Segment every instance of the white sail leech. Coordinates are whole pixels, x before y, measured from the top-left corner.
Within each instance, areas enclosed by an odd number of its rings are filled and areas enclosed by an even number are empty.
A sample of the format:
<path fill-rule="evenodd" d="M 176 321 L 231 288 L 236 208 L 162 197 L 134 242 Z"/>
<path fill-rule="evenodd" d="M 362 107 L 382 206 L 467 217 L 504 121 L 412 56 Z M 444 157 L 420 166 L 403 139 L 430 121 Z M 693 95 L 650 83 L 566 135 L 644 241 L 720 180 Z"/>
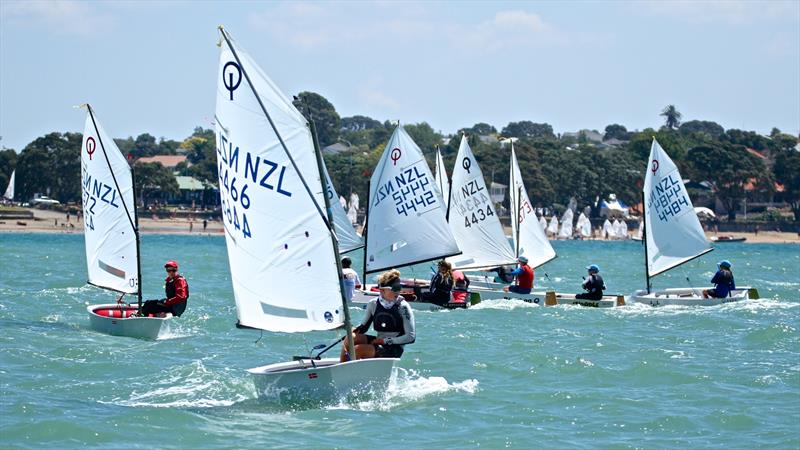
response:
<path fill-rule="evenodd" d="M 445 217 L 445 208 L 435 186 L 435 182 L 423 154 L 402 126 L 397 126 L 380 159 L 370 181 L 368 230 L 365 255 L 367 273 L 455 255 L 461 252 L 451 232 Z"/>
<path fill-rule="evenodd" d="M 84 234 L 88 274 L 88 282 L 97 286 L 129 294 L 136 294 L 138 290 L 138 257 L 136 245 L 133 190 L 133 179 L 129 164 L 112 139 L 106 133 L 95 116 L 93 122 L 92 111 L 87 111 L 81 150 L 81 173 Z"/>
<path fill-rule="evenodd" d="M 227 41 L 223 40 L 217 77 L 216 120 L 220 197 L 233 287 L 239 321 L 242 325 L 271 331 L 292 332 L 333 329 L 341 326 L 344 320 L 339 277 L 331 235 L 324 214 L 323 182 L 318 167 L 312 137 L 306 120 L 290 101 L 249 56 L 236 46 L 237 61 Z M 260 105 L 266 109 L 296 164 L 296 170 Z M 301 174 L 312 194 L 303 185 Z"/>
<path fill-rule="evenodd" d="M 517 258 L 506 237 L 493 205 L 481 170 L 467 141 L 467 137 L 463 135 L 453 171 L 451 182 L 452 189 L 448 219 L 451 231 L 463 253 L 449 259 L 454 268 L 463 269 L 487 268 L 514 264 Z"/>
<path fill-rule="evenodd" d="M 344 197 L 338 196 L 326 167 L 323 162 L 324 175 L 326 182 L 328 199 L 331 206 L 333 219 L 335 228 L 335 234 L 339 244 L 339 249 L 342 254 L 363 247 L 363 240 L 356 232 L 348 215 L 344 208 L 346 204 Z M 337 204 L 336 200 L 337 196 L 340 200 Z"/>

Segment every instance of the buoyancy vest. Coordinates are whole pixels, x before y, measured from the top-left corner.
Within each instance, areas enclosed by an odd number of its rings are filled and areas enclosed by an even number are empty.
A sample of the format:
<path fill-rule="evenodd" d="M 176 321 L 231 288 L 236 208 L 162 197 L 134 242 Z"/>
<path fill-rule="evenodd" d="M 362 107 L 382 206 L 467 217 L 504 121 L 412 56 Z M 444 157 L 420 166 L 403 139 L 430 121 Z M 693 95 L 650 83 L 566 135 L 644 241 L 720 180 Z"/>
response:
<path fill-rule="evenodd" d="M 590 276 L 589 282 L 586 287 L 589 293 L 594 293 L 598 292 L 602 293 L 606 289 L 603 278 L 598 274 L 594 274 Z"/>
<path fill-rule="evenodd" d="M 532 289 L 534 281 L 534 272 L 532 268 L 526 264 L 520 266 L 523 272 L 517 275 L 517 284 L 520 288 L 527 289 Z"/>
<path fill-rule="evenodd" d="M 175 297 L 176 293 L 175 281 L 179 278 L 183 280 L 186 286 L 186 300 L 188 300 L 189 294 L 189 290 L 188 283 L 186 283 L 184 277 L 181 275 L 177 275 L 173 278 L 167 278 L 165 281 L 165 290 L 166 298 L 169 299 Z"/>
<path fill-rule="evenodd" d="M 372 319 L 374 329 L 379 332 L 396 332 L 398 337 L 405 334 L 402 315 L 400 313 L 400 301 L 396 301 L 391 308 L 384 308 L 379 300 L 376 305 L 376 309 Z"/>

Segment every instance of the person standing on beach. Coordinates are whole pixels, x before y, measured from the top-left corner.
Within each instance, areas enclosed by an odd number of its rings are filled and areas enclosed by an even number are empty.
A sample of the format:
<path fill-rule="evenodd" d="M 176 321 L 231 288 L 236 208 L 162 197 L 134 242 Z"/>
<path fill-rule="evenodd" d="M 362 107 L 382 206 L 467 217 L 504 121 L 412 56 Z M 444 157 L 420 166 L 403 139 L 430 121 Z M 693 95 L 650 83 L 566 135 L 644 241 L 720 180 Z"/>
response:
<path fill-rule="evenodd" d="M 173 316 L 180 317 L 186 309 L 189 292 L 188 284 L 185 278 L 177 272 L 178 268 L 178 263 L 173 260 L 169 260 L 164 265 L 167 275 L 165 282 L 165 290 L 166 298 L 159 300 L 147 300 L 142 307 L 141 314 L 146 317 L 152 314 L 154 316 L 167 313 L 171 313 Z"/>
<path fill-rule="evenodd" d="M 346 301 L 351 301 L 353 297 L 355 289 L 361 287 L 361 281 L 356 271 L 351 268 L 352 262 L 349 257 L 344 257 L 341 261 L 343 269 L 342 270 L 342 280 Z"/>
<path fill-rule="evenodd" d="M 599 273 L 599 266 L 592 264 L 586 268 L 588 272 L 588 278 L 585 278 L 581 286 L 588 292 L 584 293 L 576 294 L 575 299 L 602 300 L 603 292 L 606 288 L 603 278 Z"/>
<path fill-rule="evenodd" d="M 516 277 L 516 284 L 504 288 L 504 292 L 510 292 L 522 294 L 529 294 L 533 287 L 535 274 L 533 269 L 528 264 L 528 258 L 524 256 L 519 256 L 518 259 L 519 267 L 512 271 L 509 275 Z"/>
<path fill-rule="evenodd" d="M 208 223 L 208 222 L 205 218 L 203 221 L 203 231 L 206 231 Z"/>
<path fill-rule="evenodd" d="M 725 260 L 718 262 L 718 270 L 710 281 L 715 284 L 715 288 L 711 289 L 703 290 L 703 298 L 707 298 L 711 297 L 716 298 L 724 298 L 728 296 L 731 290 L 736 289 L 733 275 L 731 269 L 731 262 Z"/>

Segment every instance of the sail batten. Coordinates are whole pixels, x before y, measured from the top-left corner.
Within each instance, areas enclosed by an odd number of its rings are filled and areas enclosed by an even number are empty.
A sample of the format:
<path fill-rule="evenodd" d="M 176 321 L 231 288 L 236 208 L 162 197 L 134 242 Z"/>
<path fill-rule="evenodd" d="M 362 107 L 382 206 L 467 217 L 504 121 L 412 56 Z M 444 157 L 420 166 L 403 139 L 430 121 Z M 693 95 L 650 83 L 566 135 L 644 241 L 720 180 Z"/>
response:
<path fill-rule="evenodd" d="M 645 206 L 645 235 L 647 250 L 647 268 L 649 276 L 654 276 L 676 267 L 712 250 L 698 219 L 677 167 L 654 138 L 653 140 L 643 189 Z"/>
<path fill-rule="evenodd" d="M 445 209 L 433 177 L 421 151 L 402 126 L 398 126 L 391 137 L 371 178 L 369 198 L 365 254 L 365 271 L 369 273 L 388 268 L 395 268 L 454 255 L 461 252 L 445 219 Z"/>
<path fill-rule="evenodd" d="M 299 332 L 339 328 L 345 322 L 332 231 L 325 212 L 325 179 L 318 166 L 311 132 L 306 120 L 289 99 L 264 73 L 253 60 L 222 31 L 225 39 L 221 47 L 219 69 L 217 75 L 216 124 L 220 195 L 233 288 L 239 323 L 244 326 L 277 332 Z"/>
<path fill-rule="evenodd" d="M 516 257 L 504 233 L 485 183 L 483 174 L 467 141 L 466 135 L 462 137 L 451 180 L 452 192 L 450 199 L 448 222 L 451 230 L 463 253 L 457 257 L 449 258 L 454 268 L 463 269 L 488 268 L 515 263 Z"/>
<path fill-rule="evenodd" d="M 93 115 L 93 110 L 89 107 L 87 113 L 81 150 L 81 175 L 84 234 L 89 284 L 122 293 L 135 294 L 139 292 L 138 257 L 135 221 L 131 216 L 128 205 L 132 208 L 134 204 L 133 179 L 131 170 L 126 159 Z"/>
<path fill-rule="evenodd" d="M 545 234 L 542 230 L 538 219 L 528 197 L 518 164 L 514 148 L 512 142 L 510 166 L 510 185 L 509 189 L 510 197 L 511 222 L 518 255 L 527 257 L 531 267 L 535 268 L 555 258 L 556 254 Z"/>

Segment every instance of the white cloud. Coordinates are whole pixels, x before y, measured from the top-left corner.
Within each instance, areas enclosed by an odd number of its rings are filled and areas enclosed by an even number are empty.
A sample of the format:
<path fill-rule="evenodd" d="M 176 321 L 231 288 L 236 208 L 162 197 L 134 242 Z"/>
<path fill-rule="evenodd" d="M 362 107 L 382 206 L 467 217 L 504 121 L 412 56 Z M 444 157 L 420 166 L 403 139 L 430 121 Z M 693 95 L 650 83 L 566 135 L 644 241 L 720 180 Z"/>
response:
<path fill-rule="evenodd" d="M 534 46 L 563 44 L 567 42 L 566 36 L 551 25 L 545 22 L 539 15 L 520 10 L 511 10 L 507 11 L 499 11 L 490 19 L 477 24 L 460 24 L 448 26 L 448 36 L 453 46 L 474 51 L 476 50 L 495 51 L 513 48 L 521 48 Z"/>
<path fill-rule="evenodd" d="M 56 34 L 90 37 L 105 33 L 113 27 L 113 18 L 90 7 L 91 3 L 72 0 L 43 0 L 15 1 L 4 1 L 1 10 L 3 21 L 17 22 L 23 25 L 29 25 L 38 26 Z"/>

